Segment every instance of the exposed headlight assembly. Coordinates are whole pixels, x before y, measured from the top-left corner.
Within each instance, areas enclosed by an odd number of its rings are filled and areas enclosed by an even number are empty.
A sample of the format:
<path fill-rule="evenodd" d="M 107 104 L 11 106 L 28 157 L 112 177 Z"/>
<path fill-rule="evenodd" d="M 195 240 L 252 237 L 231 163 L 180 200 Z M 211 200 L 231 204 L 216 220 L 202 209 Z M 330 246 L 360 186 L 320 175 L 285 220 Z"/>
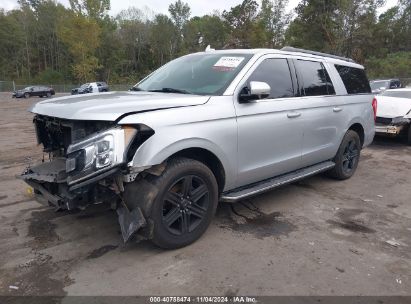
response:
<path fill-rule="evenodd" d="M 67 181 L 69 185 L 82 180 L 91 176 L 107 170 L 125 162 L 126 160 L 126 152 L 127 148 L 137 132 L 135 128 L 127 126 L 116 127 L 100 133 L 91 136 L 80 142 L 70 145 L 67 150 L 66 171 L 69 175 Z"/>
<path fill-rule="evenodd" d="M 410 123 L 410 119 L 408 118 L 407 118 L 400 116 L 401 117 L 397 117 L 393 118 L 391 123 L 394 125 L 404 125 Z"/>

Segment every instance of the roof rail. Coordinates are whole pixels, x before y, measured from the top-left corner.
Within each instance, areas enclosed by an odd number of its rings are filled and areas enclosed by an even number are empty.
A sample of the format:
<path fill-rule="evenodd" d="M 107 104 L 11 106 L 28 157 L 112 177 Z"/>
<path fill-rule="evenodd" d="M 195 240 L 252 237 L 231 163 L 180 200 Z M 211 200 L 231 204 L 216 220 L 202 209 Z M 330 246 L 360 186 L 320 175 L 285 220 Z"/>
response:
<path fill-rule="evenodd" d="M 355 62 L 353 59 L 335 55 L 333 55 L 325 53 L 313 51 L 297 48 L 292 47 L 288 46 L 286 46 L 282 48 L 281 51 L 294 52 L 306 53 L 308 54 L 331 58 L 338 59 L 350 62 Z"/>

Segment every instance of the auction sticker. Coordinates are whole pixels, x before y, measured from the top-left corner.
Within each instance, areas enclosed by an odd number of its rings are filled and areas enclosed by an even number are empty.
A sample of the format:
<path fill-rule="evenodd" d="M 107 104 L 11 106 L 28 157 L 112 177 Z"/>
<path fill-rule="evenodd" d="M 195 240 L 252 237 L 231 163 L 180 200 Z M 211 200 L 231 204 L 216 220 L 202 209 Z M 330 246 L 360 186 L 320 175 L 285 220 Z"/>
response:
<path fill-rule="evenodd" d="M 214 64 L 213 69 L 220 71 L 230 71 L 234 69 L 240 65 L 240 64 L 244 59 L 244 57 L 236 57 L 232 56 L 232 57 L 231 57 L 226 56 L 222 57 Z"/>

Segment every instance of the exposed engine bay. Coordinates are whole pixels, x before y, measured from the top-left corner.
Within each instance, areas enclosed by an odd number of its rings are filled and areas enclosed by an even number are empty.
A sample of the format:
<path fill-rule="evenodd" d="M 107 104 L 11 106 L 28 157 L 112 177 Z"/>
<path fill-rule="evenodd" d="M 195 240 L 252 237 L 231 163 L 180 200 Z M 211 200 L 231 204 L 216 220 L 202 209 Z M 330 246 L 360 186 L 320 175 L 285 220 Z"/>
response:
<path fill-rule="evenodd" d="M 124 183 L 132 181 L 138 175 L 134 173 L 130 176 L 130 169 L 127 165 L 141 143 L 153 134 L 152 130 L 144 126 L 118 126 L 114 122 L 104 121 L 84 121 L 60 119 L 41 115 L 36 115 L 33 120 L 35 126 L 38 144 L 42 144 L 45 157 L 39 164 L 31 165 L 22 173 L 21 178 L 32 187 L 37 201 L 52 206 L 57 210 L 85 209 L 88 205 L 104 203 L 110 204 L 112 208 L 117 210 L 124 240 L 127 241 L 140 227 L 145 225 L 145 220 L 140 210 L 129 211 L 123 201 Z"/>

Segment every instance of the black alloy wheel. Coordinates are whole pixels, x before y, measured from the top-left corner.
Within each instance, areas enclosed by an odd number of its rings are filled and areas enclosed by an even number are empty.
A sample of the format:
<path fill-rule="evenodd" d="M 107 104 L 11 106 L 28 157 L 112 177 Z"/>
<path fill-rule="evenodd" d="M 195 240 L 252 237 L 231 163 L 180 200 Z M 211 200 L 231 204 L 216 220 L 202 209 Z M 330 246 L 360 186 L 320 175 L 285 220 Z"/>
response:
<path fill-rule="evenodd" d="M 347 144 L 344 150 L 342 162 L 342 167 L 345 174 L 350 174 L 352 170 L 355 170 L 359 160 L 359 155 L 360 155 L 359 151 L 359 147 L 357 145 L 356 141 L 352 138 Z"/>
<path fill-rule="evenodd" d="M 206 217 L 207 211 L 210 204 L 210 197 L 208 188 L 205 182 L 201 177 L 194 175 L 186 175 L 173 183 L 166 193 L 163 200 L 162 215 L 162 221 L 168 232 L 174 235 L 182 236 L 195 230 Z"/>
<path fill-rule="evenodd" d="M 341 180 L 347 179 L 351 177 L 355 172 L 357 168 L 359 162 L 361 149 L 361 141 L 358 133 L 353 130 L 348 130 L 344 136 L 342 140 L 339 148 L 333 160 L 335 164 L 334 168 L 328 171 L 328 175 L 334 178 Z"/>

